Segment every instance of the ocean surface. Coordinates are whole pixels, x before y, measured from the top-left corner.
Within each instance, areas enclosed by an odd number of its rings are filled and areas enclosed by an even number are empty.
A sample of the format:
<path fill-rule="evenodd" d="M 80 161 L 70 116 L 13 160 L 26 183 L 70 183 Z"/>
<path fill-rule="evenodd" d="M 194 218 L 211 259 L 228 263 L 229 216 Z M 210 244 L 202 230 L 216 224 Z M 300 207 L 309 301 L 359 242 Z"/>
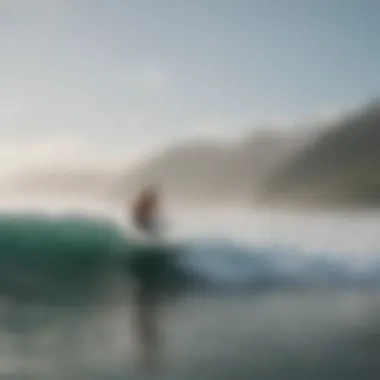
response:
<path fill-rule="evenodd" d="M 378 379 L 380 375 L 380 223 L 380 214 L 373 212 L 301 213 L 269 210 L 169 208 L 166 217 L 166 245 L 179 247 L 178 278 L 172 283 L 177 295 L 163 305 L 161 320 L 165 342 L 165 372 L 157 376 L 145 377 L 138 372 L 134 361 L 131 323 L 131 285 L 124 265 L 124 257 L 135 253 L 136 234 L 124 218 L 123 212 L 116 206 L 72 200 L 12 200 L 0 201 L 0 379 L 42 378 L 83 379 L 238 379 Z"/>

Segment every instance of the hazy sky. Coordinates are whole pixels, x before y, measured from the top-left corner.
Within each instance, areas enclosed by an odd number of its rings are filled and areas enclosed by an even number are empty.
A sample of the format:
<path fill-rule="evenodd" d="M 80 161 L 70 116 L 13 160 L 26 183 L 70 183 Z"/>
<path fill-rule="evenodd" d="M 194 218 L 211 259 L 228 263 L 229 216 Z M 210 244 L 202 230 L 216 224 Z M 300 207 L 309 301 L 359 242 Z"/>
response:
<path fill-rule="evenodd" d="M 378 47 L 380 32 L 380 2 L 375 0 L 45 0 L 0 0 L 0 137 L 23 136 L 29 139 L 50 138 L 56 134 L 55 141 L 73 141 L 81 138 L 138 150 L 146 145 L 194 135 L 203 131 L 225 135 L 244 131 L 264 123 L 274 122 L 285 127 L 295 120 L 308 120 L 334 114 L 378 95 L 380 87 L 380 51 Z"/>

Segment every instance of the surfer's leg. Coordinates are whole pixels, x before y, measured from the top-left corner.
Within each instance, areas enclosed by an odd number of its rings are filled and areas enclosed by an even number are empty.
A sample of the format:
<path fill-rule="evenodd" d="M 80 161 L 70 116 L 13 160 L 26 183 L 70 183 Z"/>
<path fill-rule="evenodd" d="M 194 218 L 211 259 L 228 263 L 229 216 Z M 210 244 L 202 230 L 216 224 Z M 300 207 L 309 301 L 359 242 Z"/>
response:
<path fill-rule="evenodd" d="M 136 325 L 137 331 L 136 330 L 139 347 L 139 360 L 143 370 L 157 372 L 160 368 L 160 357 L 161 351 L 159 335 L 158 310 L 158 306 L 153 293 L 151 289 L 140 289 L 138 301 L 136 307 L 137 321 Z"/>

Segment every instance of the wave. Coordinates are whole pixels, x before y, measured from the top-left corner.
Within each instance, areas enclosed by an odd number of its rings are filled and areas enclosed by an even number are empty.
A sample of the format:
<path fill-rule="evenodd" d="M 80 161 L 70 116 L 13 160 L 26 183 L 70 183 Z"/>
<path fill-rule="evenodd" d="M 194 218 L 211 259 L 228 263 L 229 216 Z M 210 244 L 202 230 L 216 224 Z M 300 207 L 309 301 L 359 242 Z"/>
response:
<path fill-rule="evenodd" d="M 306 254 L 289 248 L 273 247 L 244 247 L 225 240 L 218 241 L 209 240 L 189 243 L 187 247 L 187 253 L 183 258 L 183 263 L 187 271 L 198 277 L 202 278 L 207 283 L 221 286 L 225 285 L 242 286 L 246 285 L 253 286 L 261 284 L 274 285 L 288 285 L 292 284 L 303 285 L 352 284 L 380 282 L 380 260 L 375 258 L 371 260 L 355 260 L 350 257 L 338 257 L 328 253 L 322 254 Z"/>
<path fill-rule="evenodd" d="M 203 240 L 184 242 L 179 245 L 152 245 L 142 242 L 126 233 L 123 228 L 107 219 L 86 218 L 82 216 L 49 216 L 38 214 L 10 214 L 0 214 L 0 294 L 24 300 L 48 303 L 81 302 L 99 300 L 99 295 L 110 289 L 116 278 L 130 278 L 131 266 L 134 257 L 142 254 L 141 249 L 166 250 L 174 250 L 178 252 L 178 259 L 174 268 L 171 285 L 178 288 L 183 285 L 198 285 L 215 287 L 252 286 L 263 284 L 281 285 L 293 283 L 300 284 L 312 284 L 374 282 L 380 281 L 380 261 L 374 260 L 359 268 L 354 261 L 327 255 L 307 255 L 280 247 L 245 247 L 226 240 Z"/>

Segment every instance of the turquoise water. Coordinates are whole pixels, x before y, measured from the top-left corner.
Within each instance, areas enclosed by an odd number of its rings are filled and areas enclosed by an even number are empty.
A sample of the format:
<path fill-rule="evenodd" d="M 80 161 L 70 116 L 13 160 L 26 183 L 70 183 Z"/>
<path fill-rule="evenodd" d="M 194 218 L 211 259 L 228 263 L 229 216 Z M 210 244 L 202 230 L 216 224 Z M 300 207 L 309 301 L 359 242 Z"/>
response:
<path fill-rule="evenodd" d="M 151 258 L 162 257 L 161 251 L 167 251 L 168 247 L 144 243 L 128 236 L 121 227 L 107 219 L 100 219 L 80 217 L 51 217 L 35 214 L 1 214 L 0 219 L 0 291 L 2 295 L 20 299 L 30 302 L 48 302 L 61 303 L 77 301 L 84 302 L 102 292 L 109 284 L 110 279 L 118 276 L 124 279 L 138 270 L 149 276 L 154 276 L 159 264 Z M 135 263 L 138 256 L 140 266 L 136 269 Z"/>

